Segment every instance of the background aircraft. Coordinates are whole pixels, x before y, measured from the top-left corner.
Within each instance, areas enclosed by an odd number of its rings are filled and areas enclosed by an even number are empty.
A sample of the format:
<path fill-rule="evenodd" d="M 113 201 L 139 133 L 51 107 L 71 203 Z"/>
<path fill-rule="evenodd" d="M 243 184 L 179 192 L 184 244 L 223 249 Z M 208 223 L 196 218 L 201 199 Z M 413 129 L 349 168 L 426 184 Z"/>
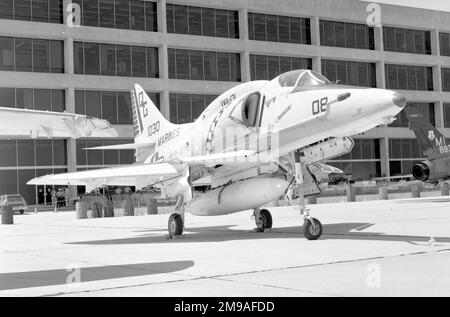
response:
<path fill-rule="evenodd" d="M 410 124 L 410 128 L 414 133 L 422 149 L 423 153 L 427 160 L 415 165 L 412 170 L 413 177 L 423 182 L 434 183 L 436 184 L 441 181 L 450 179 L 450 146 L 446 144 L 446 139 L 431 123 L 424 118 L 422 114 L 416 113 L 408 109 L 405 109 L 406 114 Z"/>
<path fill-rule="evenodd" d="M 136 149 L 138 164 L 123 167 L 44 176 L 32 180 L 27 184 L 86 185 L 87 190 L 102 186 L 115 185 L 130 185 L 139 188 L 150 186 L 159 187 L 165 195 L 178 198 L 176 212 L 170 216 L 168 226 L 170 236 L 182 235 L 185 211 L 195 215 L 211 216 L 228 214 L 252 209 L 258 231 L 272 228 L 272 217 L 268 210 L 261 207 L 285 194 L 288 187 L 295 183 L 298 187 L 300 198 L 300 210 L 304 221 L 303 230 L 305 237 L 311 240 L 319 238 L 322 233 L 322 226 L 319 220 L 313 218 L 304 203 L 304 196 L 317 193 L 317 185 L 307 166 L 349 152 L 354 144 L 349 136 L 359 134 L 382 124 L 389 124 L 404 107 L 407 101 L 401 94 L 388 90 L 340 85 L 330 82 L 321 75 L 309 70 L 298 70 L 283 74 L 270 81 L 254 81 L 241 84 L 227 91 L 211 103 L 194 123 L 176 125 L 167 121 L 138 84 L 131 91 L 135 132 L 135 143 L 121 147 Z M 211 191 L 194 198 L 192 192 L 191 168 L 196 166 L 211 168 Z"/>
<path fill-rule="evenodd" d="M 84 137 L 101 138 L 118 137 L 117 132 L 111 126 L 108 121 L 82 115 L 67 113 L 32 110 L 0 107 L 0 137 L 14 138 L 19 137 L 29 137 L 34 139 L 39 137 L 54 138 L 77 138 Z"/>

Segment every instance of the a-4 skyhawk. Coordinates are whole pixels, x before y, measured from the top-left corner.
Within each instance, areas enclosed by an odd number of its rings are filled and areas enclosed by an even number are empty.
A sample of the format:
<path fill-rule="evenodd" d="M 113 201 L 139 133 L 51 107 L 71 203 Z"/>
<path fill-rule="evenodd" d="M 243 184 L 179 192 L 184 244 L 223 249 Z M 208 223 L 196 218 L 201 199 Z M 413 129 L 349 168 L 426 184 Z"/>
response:
<path fill-rule="evenodd" d="M 321 75 L 309 70 L 297 70 L 280 75 L 271 81 L 255 81 L 241 84 L 224 93 L 211 103 L 194 123 L 180 125 L 172 124 L 165 119 L 139 85 L 135 85 L 132 95 L 135 135 L 135 143 L 119 147 L 136 150 L 136 164 L 122 167 L 44 176 L 32 180 L 28 184 L 86 185 L 88 190 L 106 185 L 125 185 L 143 188 L 150 185 L 161 188 L 162 193 L 172 197 L 178 197 L 176 212 L 170 216 L 168 226 L 170 236 L 182 235 L 184 225 L 184 215 L 186 211 L 194 215 L 211 216 L 228 214 L 252 209 L 258 231 L 272 228 L 272 216 L 264 205 L 283 196 L 291 185 L 298 185 L 300 196 L 300 210 L 304 221 L 303 232 L 310 241 L 319 238 L 322 232 L 322 225 L 305 207 L 303 196 L 318 192 L 308 167 L 350 151 L 353 145 L 350 136 L 359 134 L 380 125 L 391 123 L 406 104 L 406 98 L 397 92 L 381 89 L 346 86 L 330 82 Z M 190 169 L 197 166 L 209 167 L 211 171 L 210 179 L 211 191 L 193 198 Z"/>

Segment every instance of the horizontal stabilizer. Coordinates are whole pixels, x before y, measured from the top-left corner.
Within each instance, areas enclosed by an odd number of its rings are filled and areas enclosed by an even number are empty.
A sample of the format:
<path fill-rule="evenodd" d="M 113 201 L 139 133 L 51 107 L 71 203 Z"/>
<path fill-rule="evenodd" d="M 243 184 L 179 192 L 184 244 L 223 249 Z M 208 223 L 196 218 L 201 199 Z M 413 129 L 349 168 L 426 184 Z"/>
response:
<path fill-rule="evenodd" d="M 88 148 L 84 148 L 84 150 L 132 150 L 145 149 L 149 149 L 155 146 L 155 143 L 131 143 L 127 144 L 121 144 L 115 145 L 101 146 Z"/>

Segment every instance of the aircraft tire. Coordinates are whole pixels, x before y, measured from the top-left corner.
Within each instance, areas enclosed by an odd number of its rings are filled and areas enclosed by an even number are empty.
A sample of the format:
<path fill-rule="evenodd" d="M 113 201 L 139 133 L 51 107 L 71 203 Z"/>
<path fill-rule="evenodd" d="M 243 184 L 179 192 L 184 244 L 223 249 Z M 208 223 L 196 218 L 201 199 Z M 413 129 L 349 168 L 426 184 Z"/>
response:
<path fill-rule="evenodd" d="M 183 223 L 181 215 L 174 213 L 169 217 L 168 226 L 168 230 L 170 238 L 174 238 L 173 237 L 182 235 L 183 231 Z"/>
<path fill-rule="evenodd" d="M 303 232 L 305 237 L 309 240 L 315 240 L 319 239 L 322 234 L 322 229 L 323 231 L 322 225 L 319 220 L 316 219 L 316 218 L 312 218 L 316 226 L 316 228 L 314 228 L 314 227 L 309 219 L 306 219 L 303 226 Z"/>
<path fill-rule="evenodd" d="M 260 209 L 259 217 L 260 217 L 259 221 L 255 221 L 257 227 L 257 231 L 259 232 L 263 232 L 267 229 L 271 229 L 272 227 L 273 222 L 271 214 L 267 209 L 262 209 L 261 211 Z"/>

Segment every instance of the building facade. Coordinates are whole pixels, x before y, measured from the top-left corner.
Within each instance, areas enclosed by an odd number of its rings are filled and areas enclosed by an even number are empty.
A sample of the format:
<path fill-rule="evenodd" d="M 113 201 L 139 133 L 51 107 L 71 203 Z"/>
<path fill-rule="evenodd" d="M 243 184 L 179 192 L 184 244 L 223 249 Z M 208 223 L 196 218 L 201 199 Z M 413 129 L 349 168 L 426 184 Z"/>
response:
<path fill-rule="evenodd" d="M 297 0 L 274 1 L 264 0 L 160 0 L 156 1 L 126 0 L 0 0 L 0 106 L 72 112 L 104 118 L 111 122 L 119 132 L 120 138 L 116 140 L 0 140 L 0 193 L 22 193 L 29 203 L 40 203 L 50 199 L 42 189 L 24 185 L 29 179 L 43 174 L 82 170 L 133 163 L 133 153 L 129 151 L 84 151 L 85 147 L 132 142 L 133 134 L 129 92 L 136 81 L 143 86 L 166 117 L 176 123 L 192 122 L 216 96 L 239 83 L 259 79 L 271 79 L 279 74 L 293 69 L 306 68 L 320 72 L 331 80 L 347 84 L 398 90 L 408 98 L 408 107 L 415 107 L 450 138 L 450 13 L 381 4 L 381 26 L 367 26 L 368 3 L 355 0 L 335 0 L 331 1 Z M 381 126 L 357 137 L 353 152 L 331 161 L 354 180 L 364 180 L 379 176 L 393 176 L 410 173 L 412 165 L 422 158 L 421 150 L 408 127 L 405 115 L 400 113 L 398 120 L 389 126 Z"/>

